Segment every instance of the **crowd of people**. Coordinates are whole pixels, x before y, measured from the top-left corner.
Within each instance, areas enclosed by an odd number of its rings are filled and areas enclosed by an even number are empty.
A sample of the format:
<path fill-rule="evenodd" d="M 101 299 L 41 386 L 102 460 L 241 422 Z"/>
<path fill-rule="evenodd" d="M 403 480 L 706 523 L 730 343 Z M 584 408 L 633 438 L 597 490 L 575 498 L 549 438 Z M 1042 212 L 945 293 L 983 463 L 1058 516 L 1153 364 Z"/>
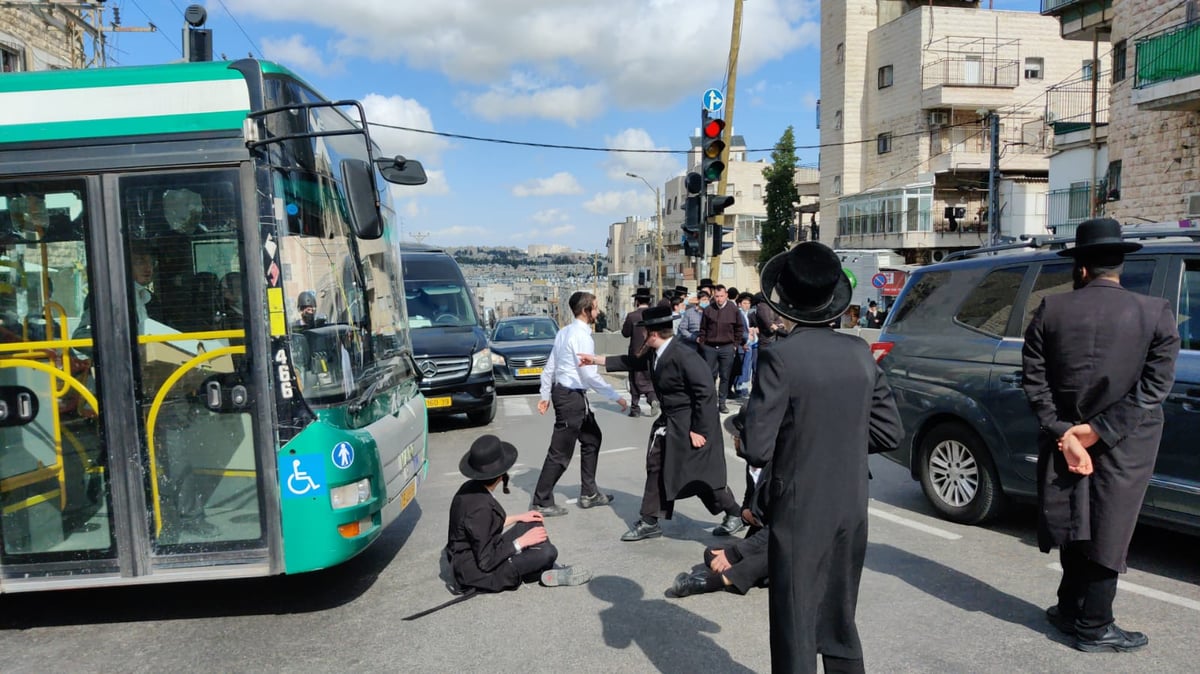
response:
<path fill-rule="evenodd" d="M 569 300 L 577 320 L 561 330 L 543 376 L 539 413 L 555 406 L 555 428 L 529 512 L 508 518 L 489 493 L 506 480 L 517 450 L 492 435 L 479 439 L 463 459 L 460 471 L 469 478 L 452 504 L 447 551 L 457 582 L 470 592 L 508 589 L 536 580 L 549 587 L 587 582 L 590 572 L 560 565 L 545 532 L 544 519 L 568 514 L 552 500 L 554 487 L 579 442 L 583 456 L 579 508 L 609 505 L 613 497 L 598 490 L 595 477 L 601 434 L 585 395 L 593 389 L 632 412 L 643 396 L 657 415 L 647 440 L 646 477 L 639 517 L 619 539 L 630 543 L 663 536 L 660 519 L 670 519 L 677 501 L 695 496 L 722 521 L 711 533 L 725 538 L 746 529 L 746 537 L 704 547 L 702 572 L 679 572 L 669 590 L 677 598 L 716 590 L 743 593 L 756 586 L 768 586 L 772 670 L 815 673 L 819 656 L 825 672 L 864 672 L 863 651 L 855 620 L 859 584 L 867 548 L 868 454 L 897 449 L 905 433 L 887 378 L 860 337 L 832 330 L 850 304 L 852 288 L 834 251 L 817 242 L 804 242 L 770 260 L 762 269 L 759 299 L 709 282 L 685 308 L 686 289 L 678 288 L 656 305 L 641 288 L 623 329 L 632 341 L 627 354 L 596 355 L 590 332 L 598 311 L 591 293 L 578 292 Z M 1167 302 L 1130 293 L 1118 283 L 1123 255 L 1137 245 L 1122 241 L 1115 220 L 1081 224 L 1077 247 L 1063 251 L 1074 259 L 1077 292 L 1046 298 L 1030 324 L 1024 351 L 1024 388 L 1043 429 L 1039 453 L 1039 542 L 1043 551 L 1060 548 L 1063 571 L 1057 602 L 1045 615 L 1083 651 L 1133 651 L 1149 643 L 1145 635 L 1120 629 L 1111 616 L 1113 597 L 1162 432 L 1161 405 L 1170 389 L 1180 340 Z M 745 460 L 746 492 L 739 503 L 728 485 L 721 416 L 743 377 L 754 383 L 738 414 L 723 417 L 739 458 Z M 630 403 L 597 373 L 597 367 L 630 373 Z M 1121 332 L 1118 339 L 1097 339 L 1116 325 Z M 735 374 L 738 357 L 752 375 Z M 881 311 L 869 306 L 870 321 Z"/>

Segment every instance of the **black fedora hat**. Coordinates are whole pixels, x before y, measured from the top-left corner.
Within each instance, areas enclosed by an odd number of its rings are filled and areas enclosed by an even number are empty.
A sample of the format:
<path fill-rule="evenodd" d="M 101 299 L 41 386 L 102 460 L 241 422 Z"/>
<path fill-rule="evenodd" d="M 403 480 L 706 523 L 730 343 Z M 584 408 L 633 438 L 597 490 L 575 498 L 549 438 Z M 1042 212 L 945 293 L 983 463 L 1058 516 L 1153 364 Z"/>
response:
<path fill-rule="evenodd" d="M 762 292 L 768 305 L 779 314 L 800 324 L 809 325 L 824 325 L 842 315 L 851 302 L 852 287 L 839 259 L 832 249 L 818 242 L 806 241 L 774 257 L 765 264 L 760 276 Z"/>
<path fill-rule="evenodd" d="M 1078 257 L 1096 254 L 1106 255 L 1117 254 L 1123 254 L 1136 251 L 1142 248 L 1142 244 L 1123 240 L 1121 236 L 1121 226 L 1119 222 L 1111 218 L 1097 218 L 1081 222 L 1076 231 L 1075 246 L 1058 252 L 1060 256 Z"/>
<path fill-rule="evenodd" d="M 703 288 L 706 287 L 713 287 L 715 284 L 712 279 L 708 278 L 702 278 L 699 283 L 699 287 Z"/>
<path fill-rule="evenodd" d="M 518 452 L 514 445 L 503 441 L 495 435 L 488 434 L 477 438 L 472 444 L 469 450 L 462 458 L 460 462 L 460 472 L 468 478 L 478 480 L 492 480 L 506 473 L 515 463 Z"/>
<path fill-rule="evenodd" d="M 675 294 L 679 294 L 685 296 L 689 295 L 689 291 L 688 287 L 684 286 L 676 286 L 674 290 Z"/>
<path fill-rule="evenodd" d="M 635 325 L 650 328 L 671 324 L 674 319 L 674 314 L 670 306 L 655 306 L 645 310 L 642 315 L 642 319 L 636 322 Z"/>
<path fill-rule="evenodd" d="M 648 298 L 651 297 L 651 290 L 647 287 L 636 287 L 633 297 L 637 298 L 640 297 L 644 297 Z"/>

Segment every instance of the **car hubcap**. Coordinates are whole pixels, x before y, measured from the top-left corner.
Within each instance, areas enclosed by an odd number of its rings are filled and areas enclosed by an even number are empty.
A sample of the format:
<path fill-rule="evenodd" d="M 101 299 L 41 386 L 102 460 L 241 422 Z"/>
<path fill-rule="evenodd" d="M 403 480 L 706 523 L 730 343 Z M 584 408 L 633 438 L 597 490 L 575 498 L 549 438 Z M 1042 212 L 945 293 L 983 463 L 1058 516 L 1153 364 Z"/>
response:
<path fill-rule="evenodd" d="M 929 476 L 934 490 L 942 501 L 953 507 L 964 507 L 973 500 L 978 490 L 979 476 L 978 465 L 973 455 L 965 445 L 955 440 L 946 440 L 933 447 L 929 460 Z"/>

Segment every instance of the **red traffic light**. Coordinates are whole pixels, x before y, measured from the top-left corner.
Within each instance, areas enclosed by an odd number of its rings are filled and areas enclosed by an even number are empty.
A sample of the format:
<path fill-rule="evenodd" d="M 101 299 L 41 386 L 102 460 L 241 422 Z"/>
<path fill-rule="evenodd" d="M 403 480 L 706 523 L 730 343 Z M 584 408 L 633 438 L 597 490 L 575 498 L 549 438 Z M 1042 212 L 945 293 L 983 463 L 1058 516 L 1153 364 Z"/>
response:
<path fill-rule="evenodd" d="M 719 138 L 725 126 L 725 122 L 720 119 L 708 119 L 703 127 L 703 134 L 706 139 L 712 139 Z"/>

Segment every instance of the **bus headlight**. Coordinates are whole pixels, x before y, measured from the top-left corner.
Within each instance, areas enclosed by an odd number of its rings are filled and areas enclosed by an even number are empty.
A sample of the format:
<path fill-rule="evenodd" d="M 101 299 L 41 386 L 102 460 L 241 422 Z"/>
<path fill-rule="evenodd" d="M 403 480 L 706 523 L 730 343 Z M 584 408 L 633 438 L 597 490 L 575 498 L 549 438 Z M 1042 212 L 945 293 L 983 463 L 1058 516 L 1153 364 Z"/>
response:
<path fill-rule="evenodd" d="M 330 496 L 331 506 L 334 510 L 347 508 L 367 502 L 371 497 L 371 489 L 369 477 L 354 483 L 330 489 Z"/>
<path fill-rule="evenodd" d="M 490 349 L 485 347 L 474 354 L 473 359 L 471 374 L 483 374 L 492 372 L 492 355 Z"/>

